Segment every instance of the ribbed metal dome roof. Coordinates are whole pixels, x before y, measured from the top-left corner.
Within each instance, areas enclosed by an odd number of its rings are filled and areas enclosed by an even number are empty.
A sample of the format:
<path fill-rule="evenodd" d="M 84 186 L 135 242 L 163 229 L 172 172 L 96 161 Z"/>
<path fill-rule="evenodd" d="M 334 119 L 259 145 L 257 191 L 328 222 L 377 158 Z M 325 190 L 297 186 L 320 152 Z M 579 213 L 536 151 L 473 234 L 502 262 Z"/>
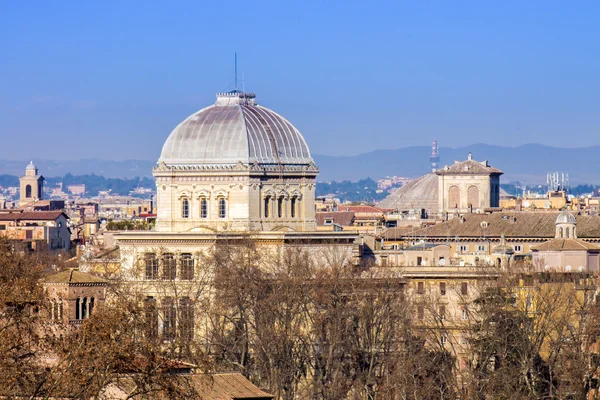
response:
<path fill-rule="evenodd" d="M 561 211 L 558 216 L 556 220 L 556 224 L 576 224 L 576 218 L 569 211 L 565 209 L 565 210 Z"/>
<path fill-rule="evenodd" d="M 270 109 L 257 105 L 252 94 L 234 91 L 218 94 L 216 103 L 193 114 L 180 123 L 171 133 L 164 144 L 159 161 L 168 165 L 235 164 L 239 161 L 245 164 L 257 163 L 262 164 L 308 164 L 313 161 L 307 144 L 300 132 L 287 120 Z"/>

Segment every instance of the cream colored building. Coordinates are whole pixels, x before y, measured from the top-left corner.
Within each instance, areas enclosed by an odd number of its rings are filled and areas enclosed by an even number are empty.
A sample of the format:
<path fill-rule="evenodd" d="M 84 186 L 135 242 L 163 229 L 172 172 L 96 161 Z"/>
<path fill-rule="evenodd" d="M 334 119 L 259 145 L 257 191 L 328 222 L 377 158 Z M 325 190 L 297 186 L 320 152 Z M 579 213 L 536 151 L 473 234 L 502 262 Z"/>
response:
<path fill-rule="evenodd" d="M 136 283 L 148 297 L 148 301 L 160 307 L 158 329 L 168 338 L 181 328 L 189 333 L 190 315 L 189 305 L 201 297 L 200 293 L 210 278 L 206 258 L 217 245 L 242 245 L 250 239 L 256 246 L 256 252 L 268 257 L 275 262 L 288 249 L 306 250 L 313 260 L 324 267 L 352 263 L 357 255 L 355 241 L 358 235 L 351 232 L 317 232 L 315 218 L 315 181 L 318 171 L 303 136 L 290 122 L 270 109 L 258 105 L 253 94 L 232 91 L 218 94 L 216 103 L 189 116 L 174 129 L 166 140 L 154 172 L 157 188 L 157 218 L 155 231 L 118 232 L 114 236 L 120 251 L 122 277 Z M 177 314 L 188 321 L 179 321 Z"/>
<path fill-rule="evenodd" d="M 38 174 L 38 168 L 31 162 L 26 168 L 24 176 L 20 178 L 20 194 L 19 207 L 23 207 L 27 205 L 43 199 L 43 187 L 44 177 Z"/>
<path fill-rule="evenodd" d="M 503 172 L 488 165 L 488 161 L 478 162 L 473 160 L 470 152 L 468 159 L 462 162 L 456 162 L 451 166 L 447 166 L 437 171 L 438 179 L 438 194 L 439 213 L 455 213 L 480 212 L 487 209 L 500 207 L 500 187 L 499 178 Z"/>
<path fill-rule="evenodd" d="M 410 212 L 425 219 L 452 217 L 460 214 L 481 212 L 495 209 L 499 210 L 500 204 L 500 177 L 504 172 L 490 166 L 487 161 L 474 161 L 470 152 L 466 161 L 457 161 L 452 165 L 443 168 L 415 179 L 393 192 L 377 206 L 381 208 L 392 209 L 401 212 Z"/>
<path fill-rule="evenodd" d="M 163 232 L 208 231 L 314 231 L 316 227 L 314 214 L 315 180 L 318 170 L 311 157 L 308 146 L 299 131 L 283 117 L 271 110 L 257 104 L 253 95 L 234 91 L 218 94 L 216 103 L 193 114 L 177 126 L 165 142 L 158 163 L 153 172 L 156 178 L 158 210 L 157 221 L 157 231 Z"/>

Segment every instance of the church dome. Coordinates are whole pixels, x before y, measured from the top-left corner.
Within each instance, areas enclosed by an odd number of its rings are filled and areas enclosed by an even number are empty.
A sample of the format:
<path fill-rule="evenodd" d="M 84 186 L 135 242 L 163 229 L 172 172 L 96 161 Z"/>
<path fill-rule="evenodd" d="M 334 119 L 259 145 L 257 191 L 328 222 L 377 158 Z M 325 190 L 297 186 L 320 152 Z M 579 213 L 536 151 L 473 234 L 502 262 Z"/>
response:
<path fill-rule="evenodd" d="M 438 206 L 438 177 L 434 172 L 415 179 L 397 189 L 378 204 L 378 207 L 396 209 L 403 211 L 414 209 L 437 210 Z"/>
<path fill-rule="evenodd" d="M 211 165 L 234 164 L 241 162 L 245 164 L 308 164 L 313 162 L 307 143 L 299 131 L 287 120 L 275 112 L 256 103 L 254 94 L 235 91 L 217 94 L 217 100 L 214 105 L 204 108 L 188 117 L 173 130 L 163 146 L 159 161 L 169 165 Z"/>
<path fill-rule="evenodd" d="M 565 210 L 561 211 L 558 216 L 555 223 L 558 225 L 559 224 L 576 224 L 576 218 L 569 211 L 565 209 Z"/>
<path fill-rule="evenodd" d="M 35 165 L 34 166 L 33 161 L 29 161 L 31 162 L 27 165 L 26 170 L 35 170 L 37 169 Z"/>

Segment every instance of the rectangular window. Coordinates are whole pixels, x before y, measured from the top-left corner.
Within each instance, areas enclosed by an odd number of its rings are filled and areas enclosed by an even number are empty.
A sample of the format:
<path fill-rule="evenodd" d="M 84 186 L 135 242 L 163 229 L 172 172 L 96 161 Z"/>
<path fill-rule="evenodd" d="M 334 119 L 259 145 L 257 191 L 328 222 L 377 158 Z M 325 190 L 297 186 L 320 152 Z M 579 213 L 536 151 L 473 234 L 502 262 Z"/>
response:
<path fill-rule="evenodd" d="M 0 225 L 0 231 L 2 231 L 6 230 L 6 225 Z"/>
<path fill-rule="evenodd" d="M 145 255 L 145 265 L 146 279 L 150 280 L 154 280 L 158 278 L 158 259 L 157 259 L 155 254 L 151 253 L 149 253 Z"/>
<path fill-rule="evenodd" d="M 192 340 L 194 335 L 194 307 L 191 299 L 187 298 L 182 298 L 180 301 L 180 312 L 179 331 L 180 337 L 184 342 L 188 342 Z"/>
<path fill-rule="evenodd" d="M 446 295 L 446 283 L 444 282 L 440 282 L 439 284 L 440 290 L 440 294 L 442 295 Z"/>
<path fill-rule="evenodd" d="M 224 198 L 220 198 L 219 201 L 219 218 L 223 219 L 226 218 L 226 201 Z"/>
<path fill-rule="evenodd" d="M 466 307 L 462 309 L 462 320 L 468 320 L 468 310 Z"/>
<path fill-rule="evenodd" d="M 467 245 L 461 245 L 459 246 L 458 247 L 458 251 L 464 253 L 469 251 L 469 246 Z"/>
<path fill-rule="evenodd" d="M 325 219 L 324 221 L 324 225 L 332 225 L 333 223 L 333 219 Z"/>
<path fill-rule="evenodd" d="M 447 333 L 443 332 L 441 335 L 441 343 L 445 345 L 447 342 Z"/>
<path fill-rule="evenodd" d="M 424 286 L 424 282 L 418 282 L 417 285 L 417 292 L 420 296 L 421 295 L 425 293 Z"/>
<path fill-rule="evenodd" d="M 440 305 L 438 309 L 438 314 L 441 321 L 445 320 L 446 314 L 446 307 L 444 305 Z"/>
<path fill-rule="evenodd" d="M 174 301 L 171 297 L 164 298 L 162 303 L 163 309 L 163 334 L 164 340 L 174 340 L 176 335 L 176 318 L 177 314 Z"/>
<path fill-rule="evenodd" d="M 166 253 L 162 255 L 163 269 L 162 280 L 174 280 L 176 277 L 176 261 L 174 255 L 171 253 Z"/>
<path fill-rule="evenodd" d="M 153 297 L 148 296 L 144 301 L 145 322 L 148 336 L 153 338 L 157 336 L 158 332 L 158 312 L 156 304 L 156 301 Z"/>
<path fill-rule="evenodd" d="M 181 256 L 181 269 L 180 278 L 183 280 L 193 280 L 194 276 L 194 260 L 192 254 L 188 253 L 182 253 Z"/>
<path fill-rule="evenodd" d="M 200 217 L 204 219 L 208 217 L 208 201 L 206 198 L 202 198 L 200 201 Z"/>
<path fill-rule="evenodd" d="M 417 308 L 417 318 L 422 321 L 424 318 L 424 307 L 423 305 L 419 305 Z"/>
<path fill-rule="evenodd" d="M 466 282 L 462 282 L 461 285 L 461 295 L 465 296 L 468 295 L 468 283 Z"/>
<path fill-rule="evenodd" d="M 478 251 L 481 252 L 486 252 L 487 250 L 487 245 L 478 245 Z"/>
<path fill-rule="evenodd" d="M 422 264 L 422 257 L 417 257 L 417 266 L 421 266 Z"/>
<path fill-rule="evenodd" d="M 522 245 L 515 245 L 514 247 L 514 251 L 517 252 L 522 252 L 523 250 L 523 249 Z"/>
<path fill-rule="evenodd" d="M 183 199 L 182 202 L 182 218 L 189 218 L 189 200 L 187 199 Z"/>

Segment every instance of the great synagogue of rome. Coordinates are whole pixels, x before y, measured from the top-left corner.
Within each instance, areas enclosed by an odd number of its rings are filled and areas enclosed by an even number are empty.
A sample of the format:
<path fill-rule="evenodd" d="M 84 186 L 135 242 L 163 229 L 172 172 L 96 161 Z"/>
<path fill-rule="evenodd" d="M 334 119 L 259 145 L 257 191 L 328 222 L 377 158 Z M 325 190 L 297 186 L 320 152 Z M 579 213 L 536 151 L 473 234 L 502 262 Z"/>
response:
<path fill-rule="evenodd" d="M 165 141 L 159 160 L 153 171 L 157 189 L 157 218 L 155 231 L 125 231 L 115 235 L 122 258 L 121 272 L 126 280 L 152 282 L 164 280 L 192 282 L 200 274 L 202 257 L 219 243 L 250 239 L 262 248 L 281 249 L 292 246 L 310 250 L 311 255 L 317 259 L 332 259 L 331 254 L 335 253 L 335 262 L 341 264 L 352 262 L 356 254 L 356 232 L 317 232 L 315 218 L 315 188 L 318 171 L 304 137 L 290 122 L 272 110 L 258 105 L 255 95 L 234 90 L 226 93 L 219 93 L 215 103 L 189 116 L 174 129 Z"/>

